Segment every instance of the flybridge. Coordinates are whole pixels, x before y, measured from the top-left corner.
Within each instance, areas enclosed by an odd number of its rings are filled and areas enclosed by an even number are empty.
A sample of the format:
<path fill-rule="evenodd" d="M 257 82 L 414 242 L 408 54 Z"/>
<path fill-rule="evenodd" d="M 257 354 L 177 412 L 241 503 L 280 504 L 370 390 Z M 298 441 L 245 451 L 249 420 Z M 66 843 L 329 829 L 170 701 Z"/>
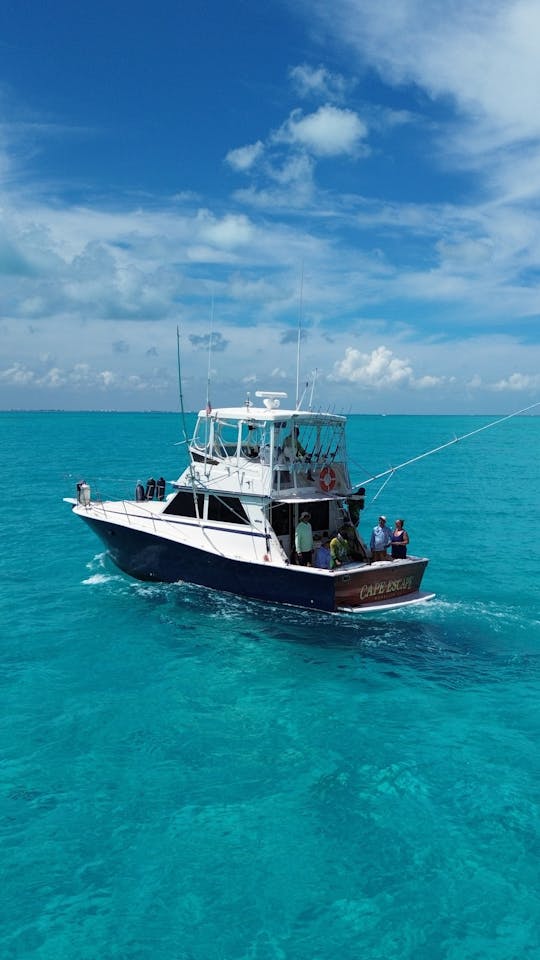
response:
<path fill-rule="evenodd" d="M 329 485 L 336 486 L 338 475 L 345 494 L 349 485 L 346 458 L 345 417 L 315 412 L 284 410 L 279 407 L 279 399 L 287 395 L 261 391 L 261 398 L 269 405 L 264 408 L 245 407 L 213 410 L 211 415 L 201 410 L 190 446 L 191 453 L 195 460 L 207 459 L 217 462 L 234 461 L 236 466 L 260 464 L 282 473 L 285 481 L 285 474 L 303 473 L 307 485 L 315 482 L 315 473 L 319 477 L 325 467 L 334 472 L 324 474 L 321 489 L 328 493 Z"/>

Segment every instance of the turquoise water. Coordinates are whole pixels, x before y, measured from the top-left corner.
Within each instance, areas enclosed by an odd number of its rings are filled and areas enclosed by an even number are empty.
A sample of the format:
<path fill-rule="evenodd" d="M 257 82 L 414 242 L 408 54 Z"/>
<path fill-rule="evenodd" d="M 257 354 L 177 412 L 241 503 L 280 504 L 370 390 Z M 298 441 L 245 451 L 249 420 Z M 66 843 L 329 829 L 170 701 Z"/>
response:
<path fill-rule="evenodd" d="M 136 481 L 152 474 L 176 478 L 184 461 L 177 418 L 173 415 L 0 413 L 5 486 L 0 588 L 2 650 L 0 955 L 7 960 L 284 960 L 520 960 L 540 957 L 539 859 L 540 855 L 540 658 L 539 549 L 535 531 L 540 489 L 540 417 L 518 417 L 397 473 L 372 503 L 380 483 L 371 487 L 363 522 L 366 533 L 380 512 L 405 518 L 413 551 L 431 557 L 423 586 L 438 595 L 431 604 L 377 617 L 339 618 L 260 605 L 182 585 L 160 586 L 132 582 L 107 565 L 99 543 L 63 502 L 84 476 L 96 491 L 131 495 Z M 351 417 L 349 440 L 356 480 L 484 424 L 486 418 Z"/>

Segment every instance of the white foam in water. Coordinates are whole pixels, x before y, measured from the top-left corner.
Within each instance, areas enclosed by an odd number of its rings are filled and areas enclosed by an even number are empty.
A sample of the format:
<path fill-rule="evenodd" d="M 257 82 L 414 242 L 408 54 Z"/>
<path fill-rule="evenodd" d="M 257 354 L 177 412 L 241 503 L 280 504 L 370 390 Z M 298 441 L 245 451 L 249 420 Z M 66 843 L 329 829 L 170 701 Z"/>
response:
<path fill-rule="evenodd" d="M 118 578 L 112 575 L 97 573 L 82 581 L 83 584 L 88 585 L 103 584 L 112 581 Z"/>
<path fill-rule="evenodd" d="M 88 570 L 93 571 L 91 570 L 103 571 L 94 573 L 86 579 L 81 582 L 86 585 L 93 585 L 105 583 L 120 579 L 118 574 L 106 572 L 106 565 L 107 553 L 105 551 L 95 555 L 91 561 L 86 564 Z"/>

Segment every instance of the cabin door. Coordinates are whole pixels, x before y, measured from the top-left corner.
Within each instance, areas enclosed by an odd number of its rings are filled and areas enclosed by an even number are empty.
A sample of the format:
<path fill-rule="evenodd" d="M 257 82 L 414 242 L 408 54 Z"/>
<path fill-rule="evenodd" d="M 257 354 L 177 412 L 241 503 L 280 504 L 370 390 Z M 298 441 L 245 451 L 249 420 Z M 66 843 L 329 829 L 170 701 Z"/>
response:
<path fill-rule="evenodd" d="M 295 546 L 294 535 L 295 528 L 294 509 L 294 504 L 282 503 L 273 503 L 271 510 L 270 521 L 273 529 L 278 538 L 287 557 L 294 563 Z"/>

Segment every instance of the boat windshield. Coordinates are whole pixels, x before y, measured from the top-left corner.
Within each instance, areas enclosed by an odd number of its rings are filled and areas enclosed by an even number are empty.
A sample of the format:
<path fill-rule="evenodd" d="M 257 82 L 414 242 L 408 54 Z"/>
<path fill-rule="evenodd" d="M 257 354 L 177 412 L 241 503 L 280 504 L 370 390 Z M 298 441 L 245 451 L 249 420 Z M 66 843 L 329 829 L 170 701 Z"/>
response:
<path fill-rule="evenodd" d="M 258 459 L 268 465 L 277 465 L 298 460 L 310 461 L 315 464 L 336 463 L 346 463 L 345 420 L 341 417 L 289 413 L 266 420 L 255 416 L 237 417 L 224 415 L 200 416 L 191 445 L 192 450 L 206 457 L 220 460 L 239 457 Z"/>
<path fill-rule="evenodd" d="M 209 458 L 225 459 L 241 456 L 249 456 L 253 457 L 259 454 L 261 448 L 270 443 L 271 429 L 267 423 L 246 418 L 236 419 L 224 416 L 205 417 L 199 418 L 191 445 L 192 450 Z"/>

